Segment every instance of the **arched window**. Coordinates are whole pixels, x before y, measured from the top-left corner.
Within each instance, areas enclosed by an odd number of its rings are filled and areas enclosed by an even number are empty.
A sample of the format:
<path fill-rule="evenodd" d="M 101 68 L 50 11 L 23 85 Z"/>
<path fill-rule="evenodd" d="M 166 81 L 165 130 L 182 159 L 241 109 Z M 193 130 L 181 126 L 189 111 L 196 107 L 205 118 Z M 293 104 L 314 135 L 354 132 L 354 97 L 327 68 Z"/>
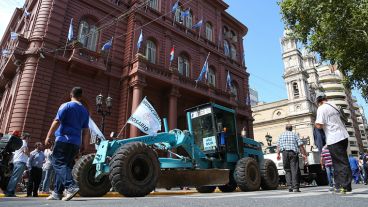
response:
<path fill-rule="evenodd" d="M 213 28 L 211 23 L 207 22 L 206 24 L 206 28 L 205 32 L 206 36 L 206 39 L 210 41 L 213 41 Z"/>
<path fill-rule="evenodd" d="M 229 57 L 230 55 L 230 47 L 228 41 L 224 40 L 224 54 Z"/>
<path fill-rule="evenodd" d="M 231 31 L 231 39 L 233 42 L 237 42 L 237 36 L 235 32 L 233 31 Z"/>
<path fill-rule="evenodd" d="M 188 16 L 185 17 L 185 26 L 190 29 L 192 28 L 193 24 L 193 16 L 191 10 L 188 15 Z"/>
<path fill-rule="evenodd" d="M 155 65 L 156 61 L 156 44 L 151 40 L 147 40 L 146 55 L 147 58 L 149 62 L 154 63 Z"/>
<path fill-rule="evenodd" d="M 224 26 L 223 29 L 223 34 L 226 39 L 229 31 L 229 30 L 227 26 Z"/>
<path fill-rule="evenodd" d="M 159 2 L 158 1 L 160 0 L 150 0 L 148 3 L 149 7 L 150 7 L 156 10 L 159 10 Z"/>
<path fill-rule="evenodd" d="M 183 11 L 181 8 L 181 4 L 179 2 L 179 5 L 176 10 L 175 13 L 174 19 L 175 21 L 180 23 L 183 22 L 182 16 L 181 15 Z"/>
<path fill-rule="evenodd" d="M 97 51 L 96 50 L 98 39 L 98 31 L 96 26 L 92 24 L 85 20 L 82 20 L 79 25 L 78 36 L 78 41 L 86 48 L 93 51 Z"/>
<path fill-rule="evenodd" d="M 239 100 L 238 97 L 238 88 L 237 84 L 233 83 L 232 84 L 231 93 L 235 96 L 235 100 Z"/>
<path fill-rule="evenodd" d="M 184 76 L 189 77 L 189 58 L 185 55 L 180 55 L 178 58 L 178 68 L 179 74 L 183 75 Z"/>
<path fill-rule="evenodd" d="M 216 87 L 216 75 L 215 70 L 211 67 L 210 66 L 208 73 L 208 82 L 211 86 Z"/>
<path fill-rule="evenodd" d="M 293 94 L 295 98 L 298 98 L 299 97 L 299 93 L 298 84 L 299 83 L 295 82 L 292 84 L 293 90 Z"/>
<path fill-rule="evenodd" d="M 231 45 L 231 58 L 234 60 L 238 59 L 237 58 L 237 51 L 235 45 Z"/>

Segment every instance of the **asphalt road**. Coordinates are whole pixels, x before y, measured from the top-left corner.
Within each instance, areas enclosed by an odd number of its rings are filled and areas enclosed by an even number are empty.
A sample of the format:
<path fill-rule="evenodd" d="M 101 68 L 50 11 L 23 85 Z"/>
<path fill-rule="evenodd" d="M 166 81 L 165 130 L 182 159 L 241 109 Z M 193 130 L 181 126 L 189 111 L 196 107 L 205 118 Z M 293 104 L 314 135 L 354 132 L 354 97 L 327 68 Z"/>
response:
<path fill-rule="evenodd" d="M 229 207 L 266 206 L 273 207 L 278 206 L 289 207 L 331 207 L 368 206 L 368 186 L 364 185 L 353 185 L 353 193 L 345 195 L 332 194 L 327 191 L 327 187 L 312 187 L 302 188 L 300 193 L 290 193 L 285 190 L 264 191 L 250 192 L 218 193 L 207 194 L 191 193 L 187 194 L 169 193 L 165 195 L 153 195 L 141 198 L 108 197 L 98 198 L 87 198 L 77 197 L 72 200 L 67 202 L 63 201 L 48 201 L 43 198 L 0 198 L 0 207 L 40 207 L 44 206 L 57 207 L 113 207 L 117 206 L 128 207 L 204 207 Z"/>

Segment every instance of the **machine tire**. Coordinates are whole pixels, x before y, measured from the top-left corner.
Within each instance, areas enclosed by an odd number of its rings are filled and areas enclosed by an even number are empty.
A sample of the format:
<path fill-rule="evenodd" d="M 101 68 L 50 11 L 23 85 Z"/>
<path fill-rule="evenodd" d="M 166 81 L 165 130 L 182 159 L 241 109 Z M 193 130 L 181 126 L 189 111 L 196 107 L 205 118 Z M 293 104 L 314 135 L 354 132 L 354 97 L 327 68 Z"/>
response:
<path fill-rule="evenodd" d="M 95 181 L 96 166 L 92 164 L 95 154 L 89 154 L 83 156 L 78 160 L 73 169 L 73 177 L 80 189 L 79 190 L 79 195 L 85 197 L 99 197 L 105 195 L 111 188 L 111 184 L 109 179 L 108 176 L 105 176 L 100 179 L 100 181 Z"/>
<path fill-rule="evenodd" d="M 273 190 L 277 189 L 279 182 L 279 177 L 277 168 L 275 164 L 272 160 L 268 159 L 265 159 L 263 164 L 263 168 L 261 171 L 261 188 L 264 190 Z"/>
<path fill-rule="evenodd" d="M 229 175 L 229 183 L 225 185 L 221 186 L 218 186 L 218 188 L 219 188 L 221 192 L 234 192 L 236 190 L 237 186 L 237 184 L 234 178 L 234 173 L 232 170 Z"/>
<path fill-rule="evenodd" d="M 217 186 L 199 186 L 201 187 L 196 187 L 196 190 L 200 193 L 213 193 L 215 191 L 216 187 Z"/>
<path fill-rule="evenodd" d="M 13 164 L 9 164 L 9 166 L 2 166 L 1 167 L 2 163 L 0 163 L 0 189 L 4 192 L 6 191 L 8 183 L 9 183 L 12 174 L 13 168 Z"/>
<path fill-rule="evenodd" d="M 259 190 L 261 182 L 261 180 L 260 171 L 257 163 L 256 160 L 250 157 L 246 157 L 239 160 L 238 161 L 236 165 L 234 176 L 236 182 L 239 187 L 242 191 L 254 191 Z"/>
<path fill-rule="evenodd" d="M 110 163 L 110 178 L 112 185 L 116 191 L 123 195 L 127 197 L 142 197 L 147 195 L 155 189 L 159 177 L 160 171 L 160 167 L 157 155 L 154 151 L 145 144 L 141 142 L 133 142 L 126 144 L 122 145 L 114 154 Z"/>

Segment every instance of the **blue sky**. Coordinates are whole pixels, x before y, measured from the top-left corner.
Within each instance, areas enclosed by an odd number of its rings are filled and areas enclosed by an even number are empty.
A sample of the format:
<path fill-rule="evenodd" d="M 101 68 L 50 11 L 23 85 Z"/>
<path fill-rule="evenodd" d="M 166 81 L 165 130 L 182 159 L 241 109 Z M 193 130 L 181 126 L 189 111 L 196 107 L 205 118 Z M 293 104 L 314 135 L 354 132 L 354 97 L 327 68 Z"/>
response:
<path fill-rule="evenodd" d="M 244 40 L 245 56 L 246 63 L 250 74 L 250 83 L 251 87 L 257 90 L 261 101 L 270 102 L 287 98 L 286 91 L 282 77 L 283 71 L 283 65 L 281 55 L 280 39 L 283 32 L 283 25 L 278 5 L 275 0 L 265 0 L 261 1 L 257 0 L 225 0 L 226 3 L 230 5 L 228 12 L 248 27 L 249 31 Z M 16 6 L 22 7 L 24 0 L 0 0 L 0 39 L 6 27 Z M 366 116 L 368 113 L 368 106 L 358 92 L 354 91 L 354 95 L 358 98 L 358 103 L 365 108 Z"/>

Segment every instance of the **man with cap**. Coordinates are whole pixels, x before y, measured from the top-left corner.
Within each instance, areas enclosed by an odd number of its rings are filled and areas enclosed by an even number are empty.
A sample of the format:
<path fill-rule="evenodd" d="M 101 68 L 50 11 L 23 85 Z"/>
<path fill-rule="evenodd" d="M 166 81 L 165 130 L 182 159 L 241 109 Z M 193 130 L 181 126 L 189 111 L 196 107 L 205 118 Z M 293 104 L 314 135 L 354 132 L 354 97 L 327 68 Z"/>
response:
<path fill-rule="evenodd" d="M 328 101 L 324 93 L 320 92 L 317 92 L 316 97 L 316 101 L 318 106 L 317 115 L 315 123 L 316 127 L 324 130 L 326 137 L 326 143 L 330 152 L 333 164 L 334 172 L 335 184 L 336 192 L 343 194 L 352 190 L 351 185 L 352 176 L 351 172 L 348 158 L 347 154 L 348 140 L 349 135 L 340 117 L 340 112 L 338 108 L 335 104 Z"/>
<path fill-rule="evenodd" d="M 300 192 L 299 188 L 300 186 L 299 152 L 299 150 L 302 154 L 305 161 L 307 159 L 306 152 L 302 142 L 299 137 L 296 133 L 292 131 L 293 127 L 289 123 L 286 127 L 286 131 L 281 134 L 278 140 L 277 145 L 277 160 L 281 160 L 280 152 L 282 152 L 283 164 L 286 174 L 285 176 L 287 184 L 289 188 L 289 192 Z"/>
<path fill-rule="evenodd" d="M 79 87 L 74 87 L 70 93 L 71 101 L 65 103 L 61 105 L 46 137 L 45 144 L 46 146 L 50 146 L 53 142 L 52 135 L 55 134 L 56 140 L 52 155 L 52 163 L 55 173 L 55 185 L 54 192 L 46 199 L 51 200 L 61 200 L 67 201 L 73 198 L 78 192 L 79 188 L 74 181 L 71 173 L 74 165 L 74 160 L 78 154 L 81 146 L 88 138 L 89 132 L 88 128 L 89 118 L 89 114 L 86 108 L 82 104 L 82 89 Z M 66 191 L 66 196 L 62 198 L 64 187 Z"/>

